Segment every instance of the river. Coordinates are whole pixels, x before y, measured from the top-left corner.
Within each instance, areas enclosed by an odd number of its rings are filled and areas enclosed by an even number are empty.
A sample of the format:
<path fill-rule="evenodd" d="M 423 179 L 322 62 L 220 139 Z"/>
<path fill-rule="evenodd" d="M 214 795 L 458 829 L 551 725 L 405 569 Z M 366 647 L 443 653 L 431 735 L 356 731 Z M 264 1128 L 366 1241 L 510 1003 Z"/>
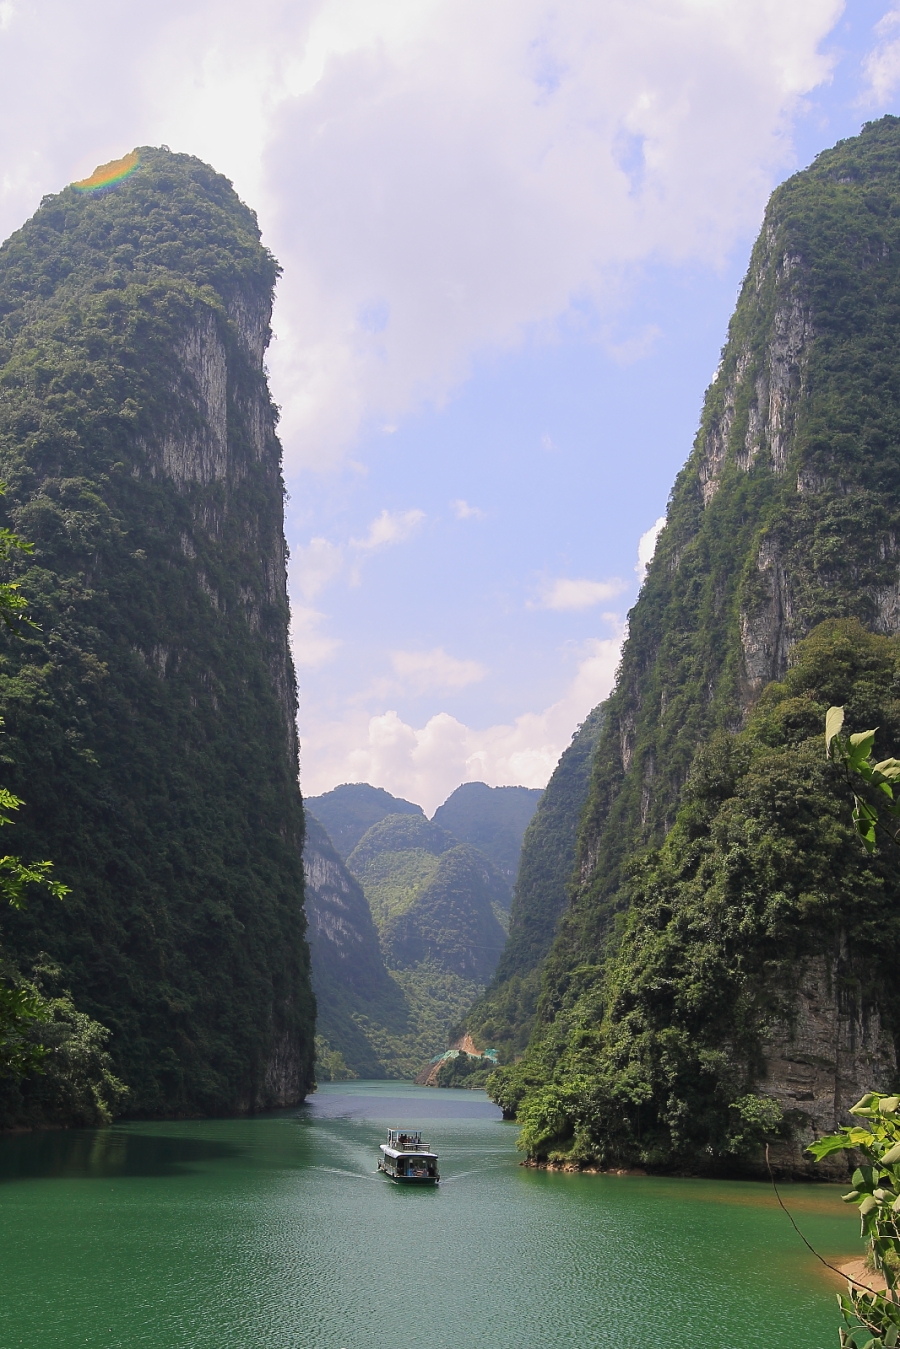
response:
<path fill-rule="evenodd" d="M 352 1082 L 325 1085 L 303 1107 L 252 1118 L 123 1124 L 105 1129 L 0 1137 L 0 1349 L 460 1349 L 646 1348 L 735 1349 L 837 1349 L 836 1281 L 815 1264 L 764 1184 L 546 1173 L 519 1167 L 515 1131 L 480 1092 L 432 1090 L 398 1083 Z M 827 1257 L 860 1253 L 855 1214 L 841 1205 L 836 1187 L 789 1185 L 783 1192 L 803 1231 Z M 437 1190 L 397 1187 L 373 1171 L 386 1126 L 421 1127 L 440 1155 L 444 1180 Z"/>

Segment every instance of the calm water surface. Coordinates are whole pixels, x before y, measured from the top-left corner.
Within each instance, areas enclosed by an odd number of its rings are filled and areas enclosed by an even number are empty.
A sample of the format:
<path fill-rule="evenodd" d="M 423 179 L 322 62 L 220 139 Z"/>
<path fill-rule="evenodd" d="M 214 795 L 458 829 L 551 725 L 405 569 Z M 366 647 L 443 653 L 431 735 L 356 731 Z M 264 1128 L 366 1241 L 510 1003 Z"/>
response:
<path fill-rule="evenodd" d="M 131 1124 L 102 1130 L 0 1138 L 0 1349 L 177 1349 L 553 1349 L 557 1346 L 719 1349 L 837 1349 L 835 1282 L 815 1265 L 763 1184 L 544 1174 L 519 1167 L 515 1131 L 481 1093 L 426 1089 L 404 1084 L 352 1082 L 325 1086 L 301 1109 L 241 1120 Z M 378 1144 L 387 1125 L 422 1127 L 440 1155 L 444 1184 L 430 1191 L 396 1187 L 374 1172 Z M 858 1254 L 857 1223 L 832 1187 L 787 1186 L 785 1196 L 808 1238 L 828 1257 Z"/>

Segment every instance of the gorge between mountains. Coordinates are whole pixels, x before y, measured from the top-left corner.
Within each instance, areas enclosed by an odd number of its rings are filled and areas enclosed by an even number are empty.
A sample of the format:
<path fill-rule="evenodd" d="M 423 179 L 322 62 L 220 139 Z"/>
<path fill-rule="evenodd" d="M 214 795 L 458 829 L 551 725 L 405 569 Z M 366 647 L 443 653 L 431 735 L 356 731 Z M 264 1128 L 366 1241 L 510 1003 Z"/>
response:
<path fill-rule="evenodd" d="M 49 860 L 68 891 L 61 899 L 35 886 L 1 919 L 4 1035 L 48 1050 L 41 1072 L 0 1076 L 0 1127 L 7 1130 L 244 1115 L 300 1105 L 319 1082 L 347 1092 L 355 1079 L 479 1088 L 521 1127 L 520 1146 L 538 1167 L 732 1178 L 760 1176 L 765 1147 L 784 1176 L 844 1175 L 842 1159 L 815 1169 L 804 1148 L 839 1125 L 862 1092 L 896 1088 L 900 1029 L 900 872 L 886 850 L 865 856 L 853 831 L 846 782 L 823 755 L 824 712 L 840 704 L 854 730 L 876 726 L 883 757 L 900 747 L 900 119 L 886 116 L 819 157 L 772 194 L 702 414 L 629 624 L 614 692 L 579 725 L 544 790 L 463 782 L 433 815 L 374 784 L 346 783 L 303 801 L 296 739 L 297 683 L 290 653 L 281 446 L 264 363 L 278 266 L 229 182 L 195 157 L 142 147 L 108 191 L 62 190 L 0 248 L 0 466 L 3 524 L 32 547 L 4 560 L 33 621 L 0 633 L 3 785 L 15 795 L 15 854 Z"/>

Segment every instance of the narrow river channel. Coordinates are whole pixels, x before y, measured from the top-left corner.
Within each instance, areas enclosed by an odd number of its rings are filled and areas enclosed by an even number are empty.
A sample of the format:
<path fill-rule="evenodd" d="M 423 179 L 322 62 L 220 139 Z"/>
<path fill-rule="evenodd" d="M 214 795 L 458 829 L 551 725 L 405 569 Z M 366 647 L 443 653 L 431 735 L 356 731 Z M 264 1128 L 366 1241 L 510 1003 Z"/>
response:
<path fill-rule="evenodd" d="M 836 1282 L 816 1265 L 763 1184 L 539 1173 L 519 1167 L 515 1130 L 480 1092 L 430 1090 L 399 1083 L 351 1082 L 326 1085 L 301 1108 L 253 1118 L 117 1125 L 106 1130 L 0 1137 L 0 1349 L 480 1349 L 646 1349 L 650 1346 L 721 1349 L 837 1349 Z M 859 1254 L 857 1222 L 833 1186 L 785 1186 L 785 1198 L 810 1240 L 829 1258 Z M 376 1152 L 387 1126 L 420 1127 L 439 1154 L 444 1182 L 435 1190 L 402 1189 L 375 1173 Z"/>

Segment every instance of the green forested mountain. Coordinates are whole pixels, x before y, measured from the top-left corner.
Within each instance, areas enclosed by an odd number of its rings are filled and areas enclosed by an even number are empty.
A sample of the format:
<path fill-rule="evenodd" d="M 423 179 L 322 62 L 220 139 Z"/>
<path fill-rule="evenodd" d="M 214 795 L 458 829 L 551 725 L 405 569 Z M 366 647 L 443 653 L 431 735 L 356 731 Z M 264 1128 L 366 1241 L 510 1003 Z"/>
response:
<path fill-rule="evenodd" d="M 324 826 L 333 845 L 345 862 L 368 829 L 389 815 L 404 814 L 423 816 L 423 811 L 418 805 L 393 796 L 382 788 L 371 787 L 367 782 L 341 785 L 319 796 L 306 798 L 308 808 Z"/>
<path fill-rule="evenodd" d="M 485 852 L 470 844 L 477 835 L 508 868 L 515 865 L 523 831 L 539 793 L 526 789 L 491 789 L 482 784 L 468 784 L 450 797 L 437 816 L 456 819 L 468 840 L 426 819 L 420 808 L 366 784 L 346 784 L 305 803 L 342 837 L 341 849 L 331 844 L 329 832 L 309 814 L 305 857 L 313 969 L 323 1053 L 340 1054 L 347 1066 L 361 1076 L 415 1076 L 429 1058 L 446 1047 L 447 1037 L 491 977 L 504 946 L 509 894 L 506 876 Z M 345 850 L 346 868 L 338 854 Z"/>
<path fill-rule="evenodd" d="M 461 844 L 433 823 L 415 816 L 394 815 L 386 818 L 367 832 L 347 861 L 350 869 L 359 878 L 368 899 L 389 966 L 402 969 L 432 963 L 443 970 L 476 983 L 486 982 L 498 961 L 506 935 L 497 913 L 505 897 L 504 881 L 490 861 L 469 845 Z"/>
<path fill-rule="evenodd" d="M 434 823 L 445 829 L 461 842 L 470 844 L 487 856 L 511 887 L 516 878 L 523 837 L 542 795 L 541 790 L 515 786 L 492 788 L 481 782 L 470 782 L 459 786 L 437 810 L 432 818 Z"/>
<path fill-rule="evenodd" d="M 551 948 L 560 919 L 567 906 L 576 860 L 578 826 L 589 792 L 592 758 L 604 717 L 604 704 L 590 713 L 562 755 L 524 835 L 512 903 L 508 940 L 490 985 L 466 1019 L 466 1028 L 481 1047 L 500 1047 L 505 1059 L 520 1054 L 526 1048 L 532 1031 L 540 988 L 542 963 Z"/>
<path fill-rule="evenodd" d="M 773 1100 L 792 1116 L 796 1135 L 829 1128 L 849 1103 L 840 1083 L 855 1080 L 874 1087 L 895 1073 L 895 1011 L 864 964 L 869 947 L 851 917 L 849 873 L 841 861 L 831 881 L 825 860 L 841 839 L 810 841 L 810 911 L 830 912 L 818 947 L 802 944 L 807 913 L 803 877 L 771 862 L 734 895 L 726 885 L 733 828 L 751 840 L 760 828 L 752 729 L 734 752 L 748 757 L 741 773 L 726 768 L 705 805 L 692 794 L 705 771 L 697 749 L 738 733 L 770 681 L 784 681 L 796 643 L 827 618 L 856 619 L 873 634 L 894 634 L 900 627 L 900 120 L 887 116 L 824 154 L 772 194 L 715 379 L 708 392 L 694 451 L 674 487 L 664 530 L 631 620 L 619 678 L 598 744 L 579 848 L 580 885 L 545 965 L 538 1023 L 526 1061 L 498 1078 L 496 1089 L 537 1112 L 529 1138 L 537 1152 L 574 1140 L 599 1156 L 614 1145 L 609 1101 L 648 1111 L 633 1126 L 640 1140 L 649 1115 L 652 1158 L 668 1165 L 691 1153 L 695 1165 L 722 1148 L 723 1094 Z M 718 1016 L 714 992 L 723 960 L 749 967 L 762 960 L 759 982 L 728 986 L 748 990 L 739 1042 L 706 1045 L 680 1069 L 680 1046 L 696 1032 L 662 996 L 652 1010 L 624 993 L 628 981 L 674 979 L 670 995 Z M 735 919 L 704 913 L 688 875 L 701 861 L 681 807 L 701 813 L 712 840 L 708 885 L 739 913 Z M 779 780 L 779 810 L 789 819 L 791 773 L 812 772 L 809 719 L 772 742 L 792 766 Z M 682 923 L 695 925 L 699 944 L 686 943 L 673 975 L 643 970 L 636 948 L 643 940 L 677 941 Z M 774 901 L 783 894 L 783 930 L 753 896 L 765 875 Z M 775 932 L 798 963 L 767 967 L 765 940 Z M 799 700 L 819 712 L 826 667 L 818 666 Z M 891 875 L 879 875 L 884 921 L 900 899 Z M 835 814 L 825 780 L 810 778 L 822 818 Z M 792 848 L 787 828 L 766 834 L 772 858 Z M 692 1118 L 706 1110 L 711 1153 L 703 1154 Z M 847 698 L 861 702 L 852 662 L 845 667 Z M 804 1056 L 828 1067 L 817 1077 L 803 1067 Z M 659 1114 L 663 1080 L 671 1086 L 670 1104 Z M 657 1075 L 646 1066 L 655 1053 L 666 1059 Z M 732 1138 L 753 1129 L 732 1118 Z M 548 1082 L 563 1093 L 554 1104 L 546 1095 Z M 555 1116 L 545 1128 L 539 1117 L 544 1105 Z"/>
<path fill-rule="evenodd" d="M 490 861 L 470 845 L 462 844 L 421 814 L 388 815 L 368 830 L 349 857 L 346 866 L 362 887 L 378 934 L 379 956 L 402 999 L 402 1007 L 372 998 L 352 1012 L 354 1024 L 366 1035 L 385 1076 L 414 1077 L 430 1057 L 445 1048 L 449 1030 L 458 1023 L 491 976 L 505 941 L 504 917 L 507 892 L 504 879 Z M 353 1052 L 336 1033 L 331 1043 L 350 1063 Z"/>
<path fill-rule="evenodd" d="M 297 783 L 294 677 L 289 652 L 279 443 L 263 365 L 277 264 L 260 242 L 256 220 L 225 179 L 191 156 L 142 148 L 139 167 L 113 190 L 94 195 L 69 188 L 45 200 L 36 215 L 0 248 L 0 477 L 8 484 L 3 519 L 36 545 L 15 571 L 38 627 L 17 640 L 0 634 L 3 781 L 27 802 L 17 818 L 15 848 L 23 856 L 50 857 L 71 892 L 63 903 L 35 893 L 24 912 L 2 916 L 4 955 L 26 975 L 42 961 L 82 1011 L 109 1029 L 112 1066 L 129 1088 L 133 1112 L 166 1114 L 248 1109 L 300 1100 L 312 1080 L 313 1020 L 300 853 L 304 821 Z"/>
<path fill-rule="evenodd" d="M 340 1055 L 347 1068 L 360 1077 L 377 1078 L 385 1076 L 389 1064 L 384 1053 L 386 1039 L 409 1037 L 413 1029 L 406 996 L 387 970 L 369 905 L 359 883 L 346 867 L 320 822 L 307 812 L 304 851 L 306 899 L 313 983 L 317 1005 L 317 1033 L 323 1052 L 317 1074 L 321 1079 L 328 1053 Z"/>

